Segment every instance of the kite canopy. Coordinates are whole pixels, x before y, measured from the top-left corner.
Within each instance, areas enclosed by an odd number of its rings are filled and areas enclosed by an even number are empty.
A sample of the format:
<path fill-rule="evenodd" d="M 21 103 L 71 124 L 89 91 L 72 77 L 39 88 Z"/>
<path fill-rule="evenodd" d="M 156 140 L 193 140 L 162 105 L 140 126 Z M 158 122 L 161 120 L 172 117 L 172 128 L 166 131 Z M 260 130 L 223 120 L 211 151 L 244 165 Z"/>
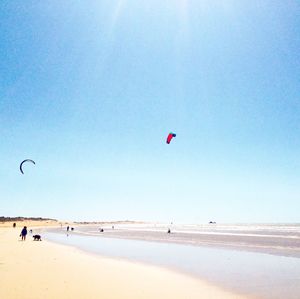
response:
<path fill-rule="evenodd" d="M 170 143 L 173 137 L 176 137 L 176 134 L 171 132 L 168 134 L 168 136 L 166 142 L 167 144 L 171 144 Z"/>
<path fill-rule="evenodd" d="M 24 173 L 22 168 L 23 164 L 23 163 L 28 162 L 30 162 L 34 164 L 36 163 L 32 160 L 30 159 L 25 159 L 25 160 L 21 162 L 20 166 L 20 170 L 23 175 Z"/>

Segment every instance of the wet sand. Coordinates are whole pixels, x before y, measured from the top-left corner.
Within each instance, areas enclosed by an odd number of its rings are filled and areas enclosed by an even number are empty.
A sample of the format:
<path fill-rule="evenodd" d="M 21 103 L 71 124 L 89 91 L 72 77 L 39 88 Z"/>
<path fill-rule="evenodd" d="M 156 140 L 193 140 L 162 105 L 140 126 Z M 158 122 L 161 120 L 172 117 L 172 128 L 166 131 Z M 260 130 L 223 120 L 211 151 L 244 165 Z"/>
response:
<path fill-rule="evenodd" d="M 300 258 L 300 224 L 290 225 L 204 225 L 200 226 L 174 225 L 155 225 L 149 224 L 147 225 L 131 225 L 117 226 L 113 230 L 111 226 L 103 226 L 104 232 L 100 234 L 99 226 L 82 226 L 77 228 L 74 232 L 76 234 L 90 235 L 117 238 L 130 239 L 160 242 L 174 243 L 198 246 L 203 246 L 230 249 L 265 253 L 283 256 L 287 256 Z M 166 234 L 169 227 L 171 230 L 171 234 Z"/>
<path fill-rule="evenodd" d="M 300 299 L 300 259 L 296 258 L 243 250 L 223 249 L 216 246 L 211 247 L 207 246 L 191 246 L 187 244 L 178 244 L 173 242 L 163 241 L 158 242 L 154 241 L 149 241 L 120 238 L 105 237 L 105 232 L 91 236 L 88 232 L 82 233 L 78 231 L 86 228 L 76 228 L 77 232 L 65 233 L 44 232 L 45 237 L 52 241 L 75 247 L 88 252 L 102 256 L 110 257 L 161 266 L 204 280 L 236 293 L 254 296 L 255 298 L 272 299 L 280 299 L 284 298 L 295 299 Z M 144 238 L 148 238 L 149 232 L 144 231 Z"/>
<path fill-rule="evenodd" d="M 99 298 L 108 299 L 149 299 L 155 298 L 174 299 L 213 298 L 217 299 L 242 298 L 246 297 L 229 292 L 206 282 L 179 273 L 173 272 L 163 268 L 96 256 L 85 253 L 72 247 L 54 244 L 47 241 L 35 242 L 29 236 L 25 242 L 19 241 L 19 229 L 5 228 L 0 228 L 0 285 L 0 298 L 9 299 L 38 299 L 42 298 L 73 299 L 94 299 Z"/>

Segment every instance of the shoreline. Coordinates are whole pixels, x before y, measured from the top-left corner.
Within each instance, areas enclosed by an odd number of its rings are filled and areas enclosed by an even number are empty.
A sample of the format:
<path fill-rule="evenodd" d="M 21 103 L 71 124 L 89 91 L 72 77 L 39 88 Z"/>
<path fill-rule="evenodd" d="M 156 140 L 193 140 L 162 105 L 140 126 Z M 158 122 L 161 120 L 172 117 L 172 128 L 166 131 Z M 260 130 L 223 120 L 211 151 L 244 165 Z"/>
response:
<path fill-rule="evenodd" d="M 183 230 L 173 230 L 171 234 L 166 234 L 166 228 L 164 231 L 155 229 L 150 230 L 142 228 L 124 228 L 114 229 L 106 228 L 103 233 L 99 233 L 97 226 L 79 226 L 73 232 L 69 232 L 70 234 L 86 236 L 92 236 L 128 240 L 137 240 L 149 242 L 176 244 L 199 247 L 213 248 L 266 254 L 287 257 L 300 258 L 300 226 L 293 236 L 269 232 L 267 239 L 265 233 L 260 232 L 255 234 L 246 233 L 242 234 L 236 232 L 232 233 L 211 230 L 201 231 L 187 232 Z M 60 233 L 66 233 L 62 230 L 53 228 L 53 232 Z M 52 227 L 46 231 L 52 231 Z"/>
<path fill-rule="evenodd" d="M 176 272 L 162 267 L 94 255 L 70 246 L 54 243 L 49 241 L 33 242 L 30 237 L 24 242 L 18 240 L 18 231 L 11 228 L 0 228 L 0 269 L 1 281 L 6 287 L 0 289 L 0 297 L 5 299 L 70 298 L 74 299 L 93 298 L 112 298 L 133 299 L 168 298 L 172 299 L 191 298 L 220 298 L 225 299 L 234 298 L 239 299 L 251 297 L 232 293 L 217 286 L 198 279 L 193 278 L 185 274 Z"/>
<path fill-rule="evenodd" d="M 222 290 L 230 293 L 234 296 L 243 296 L 242 298 L 252 299 L 255 297 L 240 292 L 236 292 L 228 287 L 220 286 L 207 280 L 204 278 L 190 272 L 182 270 L 177 267 L 173 266 L 168 266 L 161 264 L 157 264 L 149 262 L 138 260 L 134 260 L 127 257 L 119 257 L 107 255 L 102 254 L 94 252 L 78 247 L 75 245 L 70 245 L 47 239 L 47 242 L 64 247 L 69 247 L 85 255 L 88 255 L 97 258 L 123 262 L 131 264 L 140 265 L 146 267 L 150 267 L 167 271 L 172 273 L 176 273 L 190 278 L 218 288 Z M 133 241 L 138 241 L 147 242 L 147 241 L 133 239 Z M 180 245 L 189 246 L 188 244 L 178 244 Z M 156 241 L 148 241 L 151 242 L 156 243 Z"/>
<path fill-rule="evenodd" d="M 74 232 L 70 232 L 67 238 L 67 233 L 62 231 L 59 233 L 52 232 L 44 235 L 49 239 L 57 243 L 78 248 L 86 252 L 106 257 L 162 267 L 195 278 L 200 279 L 234 293 L 257 298 L 274 299 L 279 299 L 285 297 L 293 299 L 299 299 L 300 289 L 297 285 L 298 278 L 300 274 L 300 259 L 298 258 L 275 255 L 268 253 L 254 252 L 225 248 L 206 246 L 192 246 L 189 244 L 175 244 L 172 242 L 158 242 L 154 240 L 146 240 L 115 238 L 106 235 L 102 233 L 93 235 L 85 233 L 81 234 L 78 227 Z"/>

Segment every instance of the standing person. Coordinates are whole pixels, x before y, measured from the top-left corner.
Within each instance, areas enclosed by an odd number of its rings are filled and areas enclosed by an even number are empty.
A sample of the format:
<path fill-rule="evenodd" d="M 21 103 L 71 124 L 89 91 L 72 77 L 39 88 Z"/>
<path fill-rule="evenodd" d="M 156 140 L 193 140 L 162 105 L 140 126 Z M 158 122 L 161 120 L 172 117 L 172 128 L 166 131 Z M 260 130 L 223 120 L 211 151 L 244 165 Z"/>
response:
<path fill-rule="evenodd" d="M 25 241 L 26 239 L 27 232 L 27 228 L 25 225 L 21 232 L 20 236 L 22 237 L 22 241 Z"/>
<path fill-rule="evenodd" d="M 67 226 L 67 231 L 69 231 L 69 226 Z"/>

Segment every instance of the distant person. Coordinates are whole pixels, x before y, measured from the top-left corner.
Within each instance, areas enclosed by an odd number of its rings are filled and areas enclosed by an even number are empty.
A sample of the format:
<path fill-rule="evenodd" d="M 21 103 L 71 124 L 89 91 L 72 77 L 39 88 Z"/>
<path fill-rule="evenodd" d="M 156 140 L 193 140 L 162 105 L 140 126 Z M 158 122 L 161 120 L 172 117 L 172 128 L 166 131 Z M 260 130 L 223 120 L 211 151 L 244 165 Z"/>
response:
<path fill-rule="evenodd" d="M 22 241 L 25 241 L 26 239 L 27 232 L 27 228 L 25 225 L 21 232 L 20 236 L 22 239 Z"/>
<path fill-rule="evenodd" d="M 13 223 L 13 228 L 17 227 L 16 226 L 16 223 Z"/>
<path fill-rule="evenodd" d="M 69 226 L 67 226 L 67 231 L 69 231 Z"/>
<path fill-rule="evenodd" d="M 114 226 L 112 226 L 112 229 L 114 229 Z"/>
<path fill-rule="evenodd" d="M 169 235 L 171 232 L 171 230 L 169 228 L 167 232 Z"/>
<path fill-rule="evenodd" d="M 33 230 L 31 228 L 29 232 L 32 234 L 33 232 Z"/>

